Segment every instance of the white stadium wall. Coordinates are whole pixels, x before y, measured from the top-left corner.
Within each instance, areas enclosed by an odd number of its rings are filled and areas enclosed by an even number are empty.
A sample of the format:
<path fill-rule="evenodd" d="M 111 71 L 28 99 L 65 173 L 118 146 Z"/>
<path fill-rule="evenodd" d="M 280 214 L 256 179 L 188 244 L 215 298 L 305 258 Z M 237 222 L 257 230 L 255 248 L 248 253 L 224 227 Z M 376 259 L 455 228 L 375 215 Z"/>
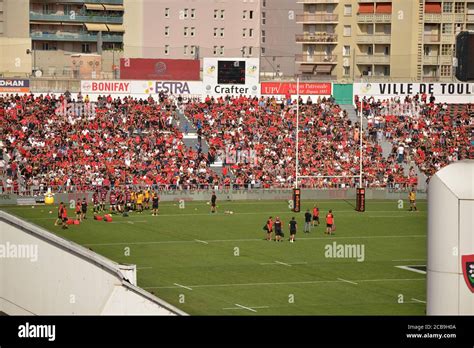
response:
<path fill-rule="evenodd" d="M 187 315 L 180 310 L 133 285 L 136 280 L 136 268 L 132 266 L 121 266 L 87 249 L 65 240 L 34 225 L 0 211 L 0 311 L 10 315 L 163 315 Z M 22 258 L 18 257 L 21 247 L 23 251 Z"/>
<path fill-rule="evenodd" d="M 427 315 L 474 315 L 474 160 L 464 160 L 450 165 L 442 169 L 431 178 L 428 189 L 428 254 L 427 277 Z"/>

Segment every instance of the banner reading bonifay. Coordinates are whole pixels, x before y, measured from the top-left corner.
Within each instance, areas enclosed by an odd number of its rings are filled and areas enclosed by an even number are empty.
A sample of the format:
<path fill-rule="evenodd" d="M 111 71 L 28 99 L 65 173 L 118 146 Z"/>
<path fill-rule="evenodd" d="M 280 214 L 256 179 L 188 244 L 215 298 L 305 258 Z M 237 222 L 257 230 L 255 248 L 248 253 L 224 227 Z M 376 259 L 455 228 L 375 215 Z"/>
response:
<path fill-rule="evenodd" d="M 379 99 L 385 99 L 400 96 L 404 96 L 420 94 L 434 95 L 437 102 L 458 103 L 474 103 L 474 83 L 445 83 L 442 82 L 438 83 L 354 83 L 353 88 L 353 95 L 372 97 Z"/>

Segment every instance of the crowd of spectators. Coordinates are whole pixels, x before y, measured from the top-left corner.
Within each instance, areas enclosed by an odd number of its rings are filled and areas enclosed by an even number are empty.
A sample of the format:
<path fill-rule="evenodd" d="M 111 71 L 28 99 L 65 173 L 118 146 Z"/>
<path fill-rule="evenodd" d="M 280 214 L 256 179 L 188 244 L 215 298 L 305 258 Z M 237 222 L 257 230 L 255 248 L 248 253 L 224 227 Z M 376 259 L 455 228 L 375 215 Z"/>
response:
<path fill-rule="evenodd" d="M 474 127 L 474 104 L 458 104 L 436 103 L 435 96 L 420 95 L 408 96 L 410 97 L 379 100 L 372 98 L 363 100 L 363 112 L 367 118 L 369 129 L 372 139 L 379 139 L 383 137 L 392 143 L 391 157 L 396 158 L 399 163 L 404 162 L 412 167 L 417 166 L 428 178 L 448 164 L 463 159 L 473 159 L 474 155 L 472 142 Z M 360 100 L 356 97 L 357 110 L 360 110 Z"/>
<path fill-rule="evenodd" d="M 43 192 L 47 187 L 52 187 L 56 190 L 92 189 L 99 186 L 138 185 L 190 188 L 207 187 L 217 180 L 217 175 L 209 169 L 206 155 L 183 145 L 182 134 L 174 124 L 176 116 L 176 106 L 164 98 L 159 102 L 152 99 L 139 100 L 131 98 L 113 99 L 109 96 L 100 97 L 97 103 L 89 105 L 87 98 L 80 104 L 69 103 L 64 96 L 42 95 L 38 96 L 28 95 L 19 96 L 9 95 L 0 98 L 1 156 L 0 169 L 3 178 L 0 182 L 4 191 L 20 191 L 35 188 Z"/>

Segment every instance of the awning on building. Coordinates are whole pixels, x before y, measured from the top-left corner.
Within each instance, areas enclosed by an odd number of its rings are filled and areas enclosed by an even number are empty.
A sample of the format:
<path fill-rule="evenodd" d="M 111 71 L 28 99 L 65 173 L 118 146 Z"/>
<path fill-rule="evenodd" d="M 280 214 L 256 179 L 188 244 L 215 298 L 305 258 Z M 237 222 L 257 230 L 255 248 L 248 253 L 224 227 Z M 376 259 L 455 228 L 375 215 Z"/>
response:
<path fill-rule="evenodd" d="M 104 4 L 105 10 L 110 11 L 124 11 L 124 6 L 122 5 L 114 5 Z"/>
<path fill-rule="evenodd" d="M 61 22 L 46 22 L 40 21 L 42 22 L 36 21 L 31 21 L 30 24 L 41 25 L 61 25 Z"/>
<path fill-rule="evenodd" d="M 110 32 L 125 32 L 124 26 L 121 24 L 107 24 L 107 26 Z"/>
<path fill-rule="evenodd" d="M 108 30 L 107 26 L 105 24 L 89 23 L 84 23 L 88 31 L 98 31 L 107 32 Z"/>
<path fill-rule="evenodd" d="M 315 71 L 318 73 L 330 73 L 332 69 L 332 66 L 330 65 L 317 65 Z"/>
<path fill-rule="evenodd" d="M 314 65 L 301 65 L 300 67 L 300 71 L 303 73 L 313 73 L 314 69 Z"/>
<path fill-rule="evenodd" d="M 86 3 L 85 6 L 87 10 L 98 10 L 103 11 L 104 9 L 103 5 L 101 4 L 90 4 Z"/>

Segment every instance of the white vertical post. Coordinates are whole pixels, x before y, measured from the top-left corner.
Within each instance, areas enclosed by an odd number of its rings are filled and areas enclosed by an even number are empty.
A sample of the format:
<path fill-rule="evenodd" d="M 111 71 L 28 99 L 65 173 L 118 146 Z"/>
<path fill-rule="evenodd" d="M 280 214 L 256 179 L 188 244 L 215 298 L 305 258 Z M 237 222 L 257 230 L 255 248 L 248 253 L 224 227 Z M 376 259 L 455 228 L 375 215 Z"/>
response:
<path fill-rule="evenodd" d="M 296 158 L 295 179 L 295 188 L 298 188 L 299 165 L 299 75 L 297 78 L 297 82 L 296 86 L 297 90 L 297 103 L 296 122 Z"/>
<path fill-rule="evenodd" d="M 362 140 L 363 134 L 363 120 L 362 116 L 363 112 L 363 101 L 361 98 L 360 105 L 360 132 L 359 136 L 360 140 L 360 165 L 359 184 L 359 188 L 362 188 L 362 180 L 363 162 L 363 138 Z"/>

